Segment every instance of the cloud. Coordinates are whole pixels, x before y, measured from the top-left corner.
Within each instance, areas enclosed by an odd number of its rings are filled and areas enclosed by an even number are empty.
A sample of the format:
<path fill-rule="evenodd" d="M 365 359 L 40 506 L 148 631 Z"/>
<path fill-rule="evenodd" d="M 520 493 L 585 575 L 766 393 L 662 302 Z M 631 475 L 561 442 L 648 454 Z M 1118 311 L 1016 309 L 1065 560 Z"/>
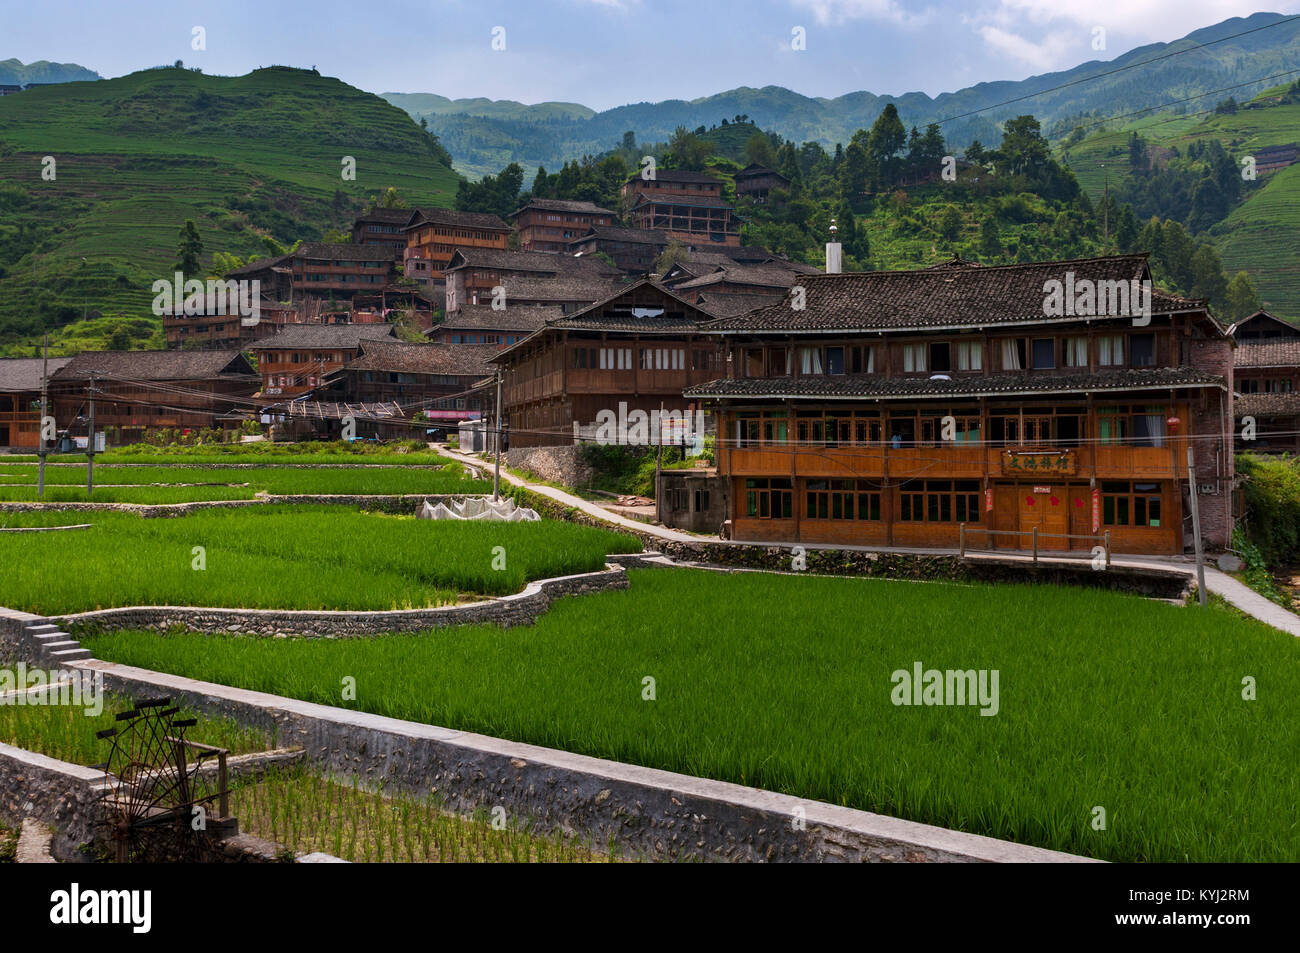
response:
<path fill-rule="evenodd" d="M 1027 64 L 1042 72 L 1059 69 L 1070 47 L 1076 45 L 1078 39 L 1069 34 L 1055 33 L 1045 34 L 1035 41 L 996 26 L 987 25 L 979 28 L 979 33 L 987 45 L 997 53 Z"/>
<path fill-rule="evenodd" d="M 1089 31 L 1095 26 L 1102 26 L 1112 35 L 1125 37 L 1124 49 L 1154 41 L 1169 41 L 1194 29 L 1196 24 L 1208 26 L 1233 17 L 1247 17 L 1259 10 L 1258 0 L 1091 0 L 1087 3 L 1062 3 L 1057 0 L 999 0 L 990 15 L 992 20 L 1002 27 L 1023 27 L 1029 24 L 1042 25 L 1072 23 Z M 1285 0 L 1270 6 L 1285 12 L 1293 12 L 1300 7 L 1300 0 Z"/>
<path fill-rule="evenodd" d="M 896 0 L 792 0 L 794 7 L 812 12 L 816 22 L 821 25 L 828 25 L 863 19 L 882 21 L 908 27 L 922 25 L 932 18 L 933 12 L 928 8 L 918 13 L 911 13 L 902 8 Z"/>

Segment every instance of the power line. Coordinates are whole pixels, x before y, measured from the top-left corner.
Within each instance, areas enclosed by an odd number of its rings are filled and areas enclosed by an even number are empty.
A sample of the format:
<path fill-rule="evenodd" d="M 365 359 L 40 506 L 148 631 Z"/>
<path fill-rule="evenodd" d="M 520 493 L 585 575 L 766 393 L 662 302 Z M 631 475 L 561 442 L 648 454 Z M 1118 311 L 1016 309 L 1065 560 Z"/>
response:
<path fill-rule="evenodd" d="M 1237 38 L 1300 20 L 1300 14 L 1279 20 L 1269 24 L 1200 44 L 1181 50 L 1175 51 L 1078 79 L 1042 90 L 1020 96 L 995 104 L 950 117 L 939 121 L 938 125 L 986 112 L 1039 96 L 1103 78 L 1132 69 L 1158 62 L 1225 42 Z"/>

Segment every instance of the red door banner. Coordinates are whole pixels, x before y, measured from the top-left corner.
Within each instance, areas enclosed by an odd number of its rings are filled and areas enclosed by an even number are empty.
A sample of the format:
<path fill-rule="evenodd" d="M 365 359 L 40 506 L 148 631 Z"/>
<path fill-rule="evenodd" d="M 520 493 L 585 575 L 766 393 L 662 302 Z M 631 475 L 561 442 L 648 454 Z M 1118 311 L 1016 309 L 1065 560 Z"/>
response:
<path fill-rule="evenodd" d="M 992 488 L 986 488 L 985 493 L 985 508 L 986 512 L 993 512 L 993 492 Z"/>
<path fill-rule="evenodd" d="M 1100 528 L 1101 507 L 1100 504 L 1100 493 L 1098 488 L 1092 488 L 1092 532 L 1097 533 Z"/>

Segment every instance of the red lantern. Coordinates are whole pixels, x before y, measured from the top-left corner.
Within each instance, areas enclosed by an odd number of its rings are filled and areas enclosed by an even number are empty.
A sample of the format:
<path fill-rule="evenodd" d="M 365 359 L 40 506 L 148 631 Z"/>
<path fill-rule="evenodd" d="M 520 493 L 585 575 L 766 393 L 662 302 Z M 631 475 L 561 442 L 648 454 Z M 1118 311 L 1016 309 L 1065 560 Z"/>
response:
<path fill-rule="evenodd" d="M 1171 416 L 1166 421 L 1170 434 L 1176 434 L 1179 426 L 1181 422 L 1179 417 Z"/>

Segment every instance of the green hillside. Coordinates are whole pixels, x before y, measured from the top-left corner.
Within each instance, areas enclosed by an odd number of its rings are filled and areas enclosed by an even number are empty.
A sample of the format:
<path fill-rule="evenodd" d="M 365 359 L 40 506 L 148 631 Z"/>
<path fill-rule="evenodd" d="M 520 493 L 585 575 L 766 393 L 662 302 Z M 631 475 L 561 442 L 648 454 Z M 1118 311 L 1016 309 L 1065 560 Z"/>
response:
<path fill-rule="evenodd" d="M 57 83 L 100 80 L 99 74 L 76 64 L 56 63 L 42 60 L 26 64 L 12 58 L 0 62 L 0 84 Z"/>
<path fill-rule="evenodd" d="M 26 353 L 45 327 L 64 351 L 89 346 L 121 324 L 136 338 L 146 338 L 159 324 L 150 312 L 152 281 L 170 276 L 180 229 L 186 219 L 196 220 L 208 261 L 217 250 L 243 255 L 262 251 L 261 235 L 285 242 L 320 240 L 328 227 L 347 227 L 370 198 L 393 186 L 413 204 L 449 205 L 459 177 L 438 158 L 439 146 L 407 114 L 373 95 L 310 71 L 276 67 L 237 77 L 215 77 L 184 69 L 153 69 L 110 80 L 43 87 L 0 99 L 0 350 Z M 342 157 L 356 158 L 355 181 L 342 179 Z M 43 157 L 54 156 L 56 179 L 42 180 Z M 104 319 L 84 326 L 82 316 L 96 312 Z"/>
<path fill-rule="evenodd" d="M 1099 129 L 1074 145 L 1057 144 L 1080 183 L 1095 201 L 1101 197 L 1107 178 L 1112 191 L 1121 194 L 1134 177 L 1129 162 L 1129 134 L 1135 131 L 1144 139 L 1155 163 L 1177 169 L 1194 146 L 1216 140 L 1239 169 L 1241 159 L 1264 147 L 1300 143 L 1300 101 L 1284 86 L 1266 90 L 1231 113 L 1216 113 L 1212 107 L 1199 115 L 1158 114 L 1132 122 Z M 1228 275 L 1244 270 L 1252 276 L 1265 306 L 1280 316 L 1300 323 L 1300 257 L 1295 248 L 1300 229 L 1300 165 L 1264 175 L 1244 190 L 1244 198 L 1221 220 L 1203 233 L 1219 254 Z"/>

